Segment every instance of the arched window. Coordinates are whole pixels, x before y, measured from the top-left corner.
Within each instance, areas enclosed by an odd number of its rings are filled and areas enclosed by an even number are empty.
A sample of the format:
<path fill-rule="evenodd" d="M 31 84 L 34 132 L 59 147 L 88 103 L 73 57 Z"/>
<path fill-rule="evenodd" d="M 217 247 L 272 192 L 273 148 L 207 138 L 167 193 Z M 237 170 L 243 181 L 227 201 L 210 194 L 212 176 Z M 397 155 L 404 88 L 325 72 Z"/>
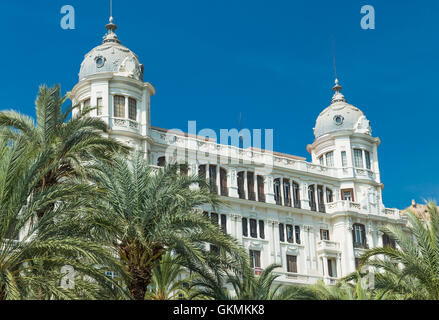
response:
<path fill-rule="evenodd" d="M 299 185 L 298 183 L 293 181 L 293 197 L 294 207 L 297 208 L 301 208 L 300 201 L 300 192 Z"/>
<path fill-rule="evenodd" d="M 162 156 L 163 157 L 159 157 L 157 161 L 157 165 L 161 167 L 164 167 L 166 164 L 166 157 Z"/>
<path fill-rule="evenodd" d="M 128 111 L 129 115 L 128 116 L 130 120 L 136 121 L 137 119 L 137 102 L 135 99 L 131 98 L 127 99 L 129 100 Z"/>
<path fill-rule="evenodd" d="M 324 199 L 324 194 L 323 187 L 322 185 L 318 185 L 317 188 L 318 198 L 319 212 L 323 212 L 324 214 L 325 210 Z"/>
<path fill-rule="evenodd" d="M 224 168 L 220 168 L 220 177 L 221 195 L 224 196 L 228 196 L 227 176 L 227 172 Z"/>
<path fill-rule="evenodd" d="M 254 173 L 252 172 L 247 172 L 247 182 L 248 200 L 256 201 L 256 195 L 254 189 Z"/>
<path fill-rule="evenodd" d="M 209 165 L 209 180 L 210 188 L 213 193 L 218 193 L 217 179 L 217 175 L 216 170 L 217 166 L 215 165 Z"/>
<path fill-rule="evenodd" d="M 283 187 L 284 201 L 284 205 L 287 206 L 291 206 L 291 202 L 290 187 L 290 183 L 289 179 L 283 179 Z"/>
<path fill-rule="evenodd" d="M 114 100 L 114 117 L 121 118 L 125 118 L 125 98 L 124 96 L 116 95 L 113 100 Z"/>

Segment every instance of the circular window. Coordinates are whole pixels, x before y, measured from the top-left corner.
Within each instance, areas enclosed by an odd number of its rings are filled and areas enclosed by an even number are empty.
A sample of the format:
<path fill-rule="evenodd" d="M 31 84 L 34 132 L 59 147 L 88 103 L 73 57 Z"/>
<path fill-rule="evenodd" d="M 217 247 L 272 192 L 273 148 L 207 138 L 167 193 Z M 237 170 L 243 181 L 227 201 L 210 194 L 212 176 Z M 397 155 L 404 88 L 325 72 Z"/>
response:
<path fill-rule="evenodd" d="M 98 68 L 100 68 L 104 66 L 106 60 L 105 58 L 101 56 L 97 56 L 95 59 L 96 64 Z"/>
<path fill-rule="evenodd" d="M 341 126 L 343 124 L 344 118 L 344 117 L 340 115 L 336 115 L 334 118 L 334 120 L 336 124 L 336 125 Z"/>

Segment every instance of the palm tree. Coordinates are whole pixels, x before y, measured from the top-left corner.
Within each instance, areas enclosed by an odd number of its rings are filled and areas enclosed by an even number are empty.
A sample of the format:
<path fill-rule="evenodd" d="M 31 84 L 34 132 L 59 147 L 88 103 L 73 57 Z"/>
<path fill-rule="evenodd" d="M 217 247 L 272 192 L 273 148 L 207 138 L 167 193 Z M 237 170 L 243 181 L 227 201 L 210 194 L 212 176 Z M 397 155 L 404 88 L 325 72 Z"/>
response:
<path fill-rule="evenodd" d="M 247 258 L 234 239 L 221 231 L 219 227 L 212 224 L 197 208 L 203 205 L 217 206 L 220 202 L 217 195 L 212 194 L 206 181 L 196 176 L 186 176 L 178 173 L 178 165 L 171 165 L 159 170 L 152 169 L 139 152 L 129 160 L 121 158 L 117 159 L 111 164 L 101 162 L 96 168 L 93 179 L 97 186 L 106 192 L 103 196 L 103 209 L 97 218 L 101 221 L 97 223 L 107 230 L 107 241 L 115 248 L 130 277 L 125 281 L 132 298 L 142 301 L 152 278 L 152 270 L 158 264 L 165 253 L 173 250 L 189 266 L 195 261 L 206 262 L 212 254 L 206 247 L 206 243 L 211 243 L 220 249 L 222 256 L 229 258 L 243 259 Z M 193 190 L 192 186 L 197 184 L 202 187 L 197 190 Z"/>
<path fill-rule="evenodd" d="M 182 280 L 181 277 L 185 272 L 184 268 L 181 264 L 178 257 L 169 252 L 163 255 L 159 264 L 152 269 L 152 277 L 148 292 L 146 294 L 146 299 L 151 300 L 174 300 L 178 299 L 180 295 L 185 295 L 184 285 L 189 279 Z"/>
<path fill-rule="evenodd" d="M 110 250 L 91 241 L 87 235 L 75 233 L 75 227 L 66 234 L 58 232 L 60 225 L 68 225 L 67 217 L 81 213 L 85 203 L 83 195 L 91 194 L 93 191 L 90 185 L 75 181 L 65 181 L 56 185 L 37 187 L 43 176 L 54 168 L 46 166 L 51 155 L 48 151 L 36 154 L 33 149 L 23 137 L 18 137 L 12 144 L 5 136 L 5 130 L 0 130 L 0 300 L 9 299 L 74 299 L 79 297 L 96 298 L 97 288 L 110 288 L 110 284 L 119 287 L 105 277 L 104 273 L 92 266 L 96 264 L 124 272 Z M 60 272 L 60 268 L 67 265 L 71 266 L 76 270 L 77 276 L 74 288 L 60 288 L 60 281 L 66 275 Z M 36 219 L 37 212 L 45 212 L 41 219 Z M 90 276 L 94 281 L 85 281 L 83 276 Z"/>
<path fill-rule="evenodd" d="M 399 294 L 408 298 L 435 300 L 439 300 L 439 213 L 436 205 L 430 202 L 427 207 L 430 215 L 430 221 L 424 220 L 420 218 L 413 212 L 409 210 L 407 215 L 408 223 L 407 230 L 396 226 L 386 226 L 382 231 L 389 235 L 398 244 L 395 248 L 388 246 L 381 248 L 374 248 L 366 251 L 362 257 L 362 262 L 375 267 L 381 272 L 376 275 L 380 281 L 381 287 L 393 293 Z M 381 256 L 385 259 L 377 259 L 376 256 Z"/>
<path fill-rule="evenodd" d="M 253 269 L 248 265 L 243 265 L 241 274 L 232 274 L 228 271 L 221 275 L 215 275 L 204 272 L 199 276 L 194 278 L 190 284 L 194 289 L 190 296 L 191 299 L 199 298 L 221 300 L 288 300 L 298 295 L 299 289 L 294 287 L 284 286 L 280 284 L 273 284 L 279 275 L 272 272 L 282 265 L 272 264 L 265 268 L 259 276 L 255 276 Z"/>
<path fill-rule="evenodd" d="M 115 153 L 128 153 L 128 148 L 110 138 L 106 138 L 101 134 L 107 132 L 107 127 L 106 123 L 97 118 L 87 117 L 92 108 L 77 111 L 77 115 L 69 120 L 73 108 L 62 109 L 67 97 L 61 97 L 60 85 L 52 87 L 41 86 L 36 101 L 36 123 L 29 117 L 14 111 L 0 111 L 0 128 L 8 129 L 4 132 L 12 142 L 19 137 L 32 148 L 34 156 L 40 152 L 48 152 L 47 164 L 43 167 L 51 166 L 52 170 L 46 170 L 46 174 L 40 180 L 37 188 L 54 185 L 66 178 L 86 175 L 89 161 L 93 157 L 103 160 L 110 160 Z M 40 218 L 43 210 L 37 214 Z"/>

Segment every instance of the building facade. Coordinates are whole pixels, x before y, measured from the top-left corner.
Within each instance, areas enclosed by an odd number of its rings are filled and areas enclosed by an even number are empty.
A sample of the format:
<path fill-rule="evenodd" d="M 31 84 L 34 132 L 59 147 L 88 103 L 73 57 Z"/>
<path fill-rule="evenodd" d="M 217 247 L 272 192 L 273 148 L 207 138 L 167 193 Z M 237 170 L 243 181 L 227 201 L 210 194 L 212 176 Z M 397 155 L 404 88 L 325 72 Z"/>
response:
<path fill-rule="evenodd" d="M 258 149 L 219 144 L 211 139 L 191 134 L 152 127 L 150 118 L 151 98 L 155 93 L 154 87 L 143 79 L 144 68 L 135 54 L 121 43 L 116 34 L 117 27 L 111 17 L 102 43 L 85 55 L 79 74 L 79 81 L 69 94 L 74 105 L 97 107 L 90 115 L 104 120 L 110 126 L 107 134 L 142 152 L 154 165 L 161 166 L 168 162 L 179 162 L 183 173 L 197 173 L 205 176 L 209 181 L 213 192 L 217 192 L 228 205 L 213 211 L 207 207 L 201 209 L 248 249 L 256 275 L 271 263 L 280 264 L 278 280 L 283 283 L 300 283 L 309 284 L 321 279 L 330 284 L 355 270 L 358 263 L 358 257 L 368 248 L 394 244 L 379 228 L 386 224 L 406 225 L 399 210 L 386 208 L 383 203 L 378 154 L 380 139 L 372 136 L 370 124 L 361 110 L 349 104 L 341 92 L 342 88 L 336 79 L 333 98 L 329 106 L 318 116 L 314 130 L 315 140 L 307 149 L 311 155 L 312 162 L 307 162 L 305 158 Z"/>

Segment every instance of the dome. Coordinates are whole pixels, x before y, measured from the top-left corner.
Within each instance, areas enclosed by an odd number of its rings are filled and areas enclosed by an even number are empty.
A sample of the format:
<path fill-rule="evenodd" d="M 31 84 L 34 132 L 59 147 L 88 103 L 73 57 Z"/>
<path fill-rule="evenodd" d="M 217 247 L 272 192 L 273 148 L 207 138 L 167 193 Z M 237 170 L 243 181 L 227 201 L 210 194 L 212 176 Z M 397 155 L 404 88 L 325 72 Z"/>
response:
<path fill-rule="evenodd" d="M 316 139 L 326 134 L 333 133 L 339 131 L 344 131 L 349 130 L 357 133 L 361 133 L 371 135 L 371 130 L 370 123 L 361 110 L 348 103 L 341 92 L 342 87 L 338 84 L 338 80 L 336 79 L 336 84 L 333 89 L 335 92 L 331 105 L 321 112 L 316 121 L 316 124 L 314 130 L 314 134 Z"/>
<path fill-rule="evenodd" d="M 96 47 L 86 54 L 82 63 L 79 75 L 80 80 L 90 75 L 99 73 L 110 72 L 116 73 L 120 75 L 129 77 L 143 81 L 143 66 L 139 61 L 137 56 L 132 51 L 121 44 L 115 32 L 117 26 L 113 23 L 113 19 L 111 16 L 110 23 L 105 27 L 108 31 L 104 37 L 102 45 Z"/>

